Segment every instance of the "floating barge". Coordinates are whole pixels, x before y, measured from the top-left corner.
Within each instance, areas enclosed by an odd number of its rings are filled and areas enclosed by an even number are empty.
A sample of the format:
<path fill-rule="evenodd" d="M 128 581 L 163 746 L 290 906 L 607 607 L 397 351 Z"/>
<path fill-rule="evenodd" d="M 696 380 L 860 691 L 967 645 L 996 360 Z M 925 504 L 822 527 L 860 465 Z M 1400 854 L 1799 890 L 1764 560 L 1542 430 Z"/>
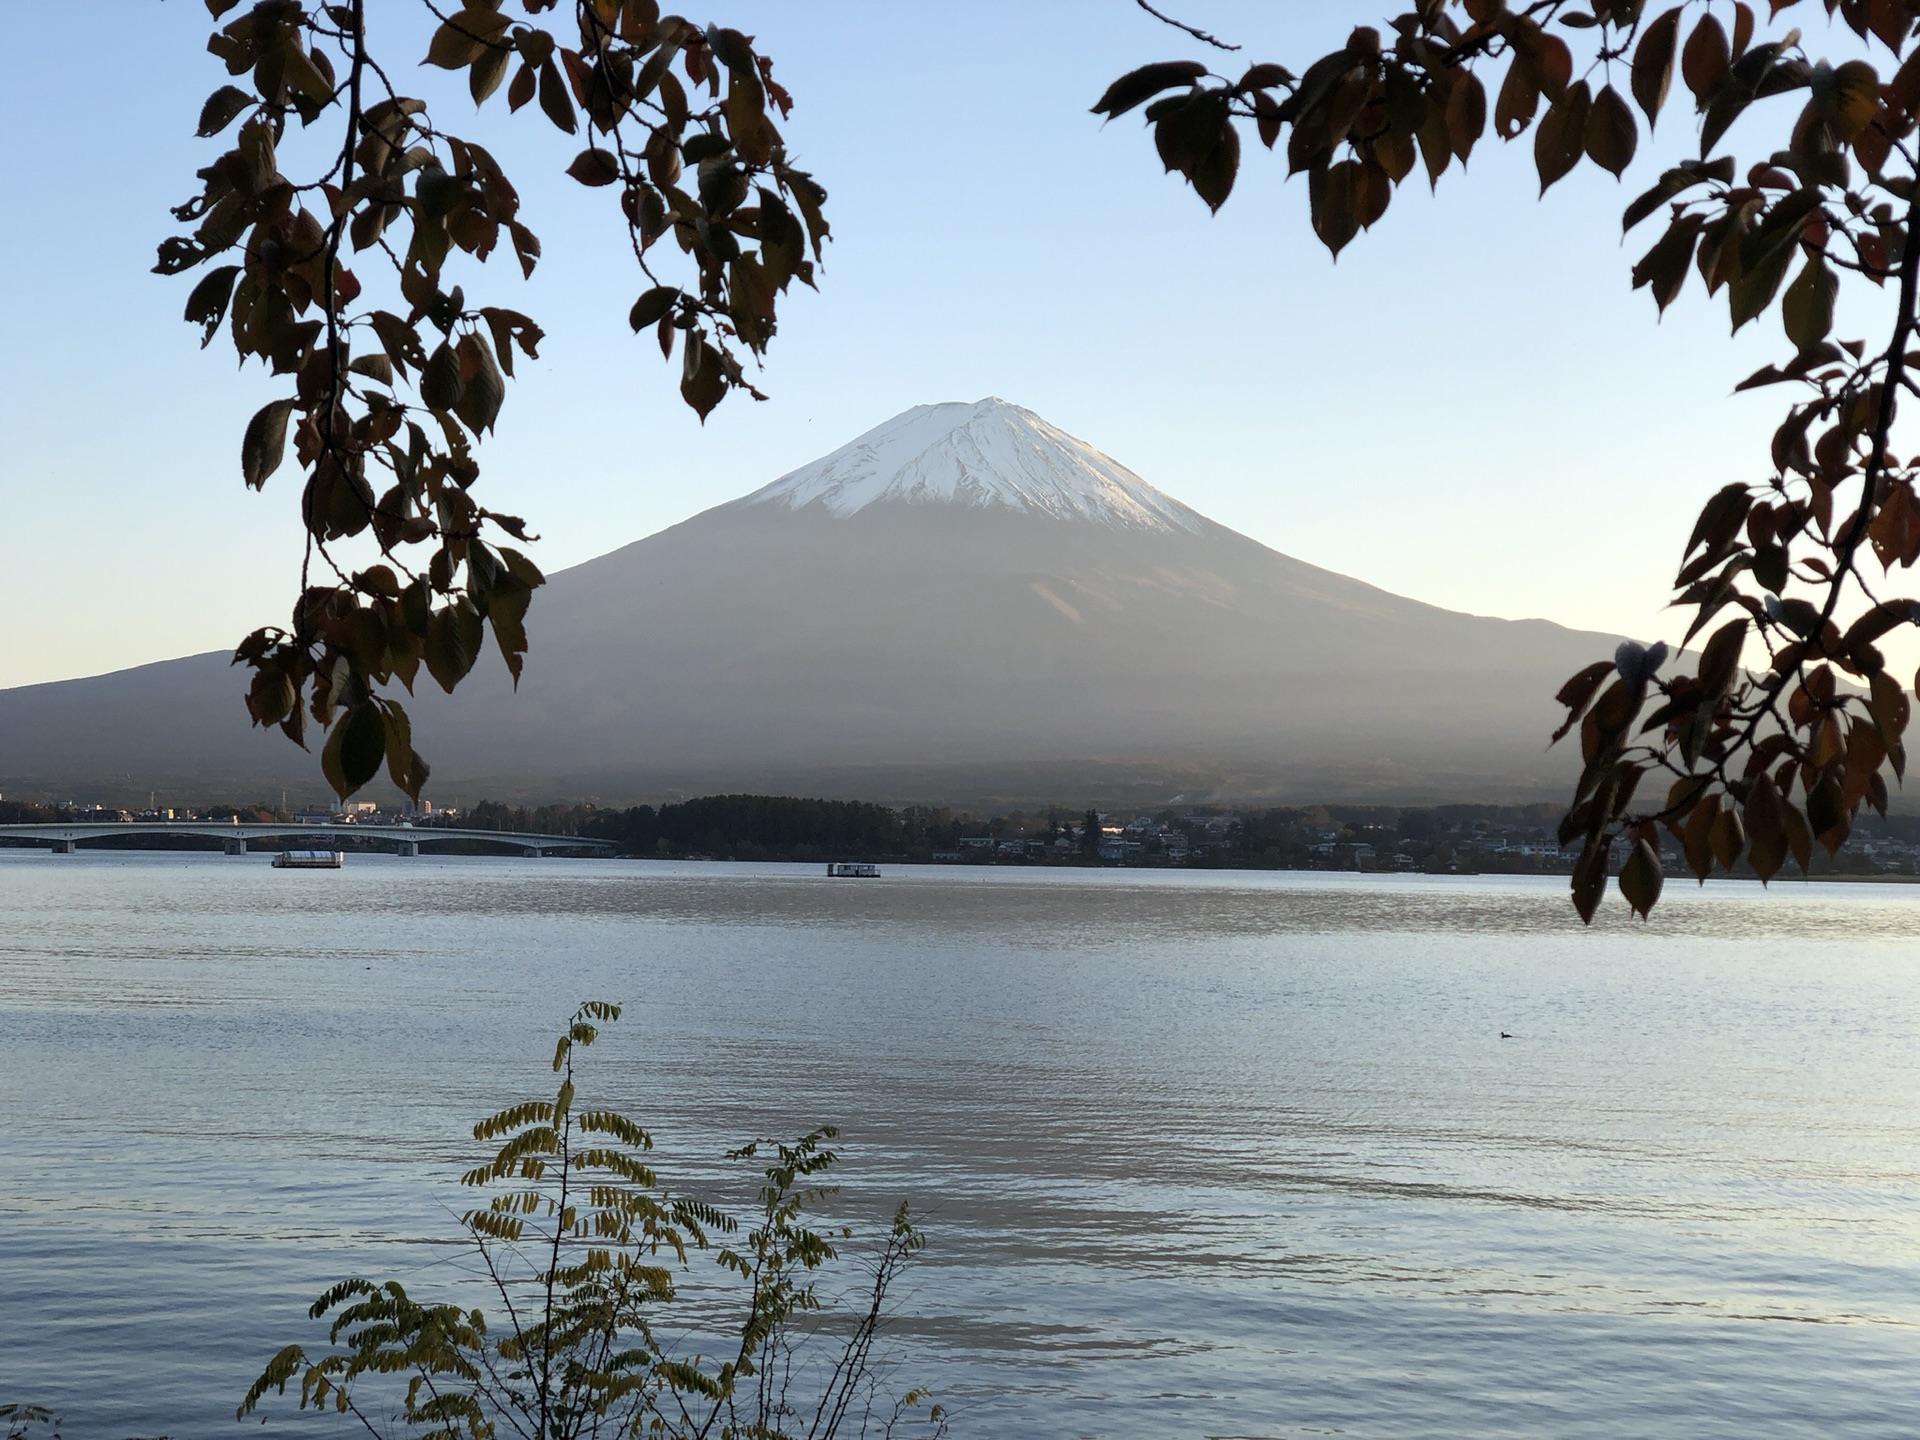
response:
<path fill-rule="evenodd" d="M 880 878 L 881 872 L 877 865 L 866 863 L 842 862 L 828 863 L 827 873 L 830 878 Z"/>
<path fill-rule="evenodd" d="M 273 868 L 290 869 L 338 869 L 344 866 L 344 852 L 333 850 L 287 850 L 279 853 L 272 862 Z"/>

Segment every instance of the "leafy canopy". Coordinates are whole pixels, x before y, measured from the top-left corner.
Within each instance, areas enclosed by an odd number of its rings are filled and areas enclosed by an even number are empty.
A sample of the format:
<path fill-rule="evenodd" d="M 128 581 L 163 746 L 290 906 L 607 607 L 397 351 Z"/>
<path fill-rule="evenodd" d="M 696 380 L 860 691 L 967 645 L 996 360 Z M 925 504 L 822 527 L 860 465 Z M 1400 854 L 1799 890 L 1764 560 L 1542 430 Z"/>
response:
<path fill-rule="evenodd" d="M 245 483 L 262 489 L 294 453 L 308 547 L 290 622 L 254 631 L 235 655 L 252 672 L 247 704 L 253 721 L 306 745 L 309 723 L 323 731 L 322 771 L 343 798 L 386 769 L 395 786 L 417 799 L 429 773 L 394 685 L 410 693 L 421 670 L 450 693 L 475 665 L 489 631 L 517 684 L 527 648 L 526 613 L 543 574 L 513 542 L 531 539 L 523 519 L 487 509 L 476 495 L 478 442 L 496 427 L 518 356 L 536 358 L 543 332 L 526 314 L 467 294 L 483 266 L 503 250 L 530 276 L 542 255 L 513 185 L 484 145 L 440 128 L 424 99 L 399 90 L 397 58 L 375 45 L 366 0 L 317 5 L 275 0 L 205 0 L 217 23 L 207 45 L 231 78 L 205 100 L 197 131 L 229 147 L 198 172 L 200 189 L 172 213 L 186 229 L 160 244 L 157 272 L 198 274 L 184 311 L 207 346 L 222 336 L 289 386 L 247 423 L 239 451 Z M 484 110 L 502 90 L 509 113 L 532 108 L 578 148 L 565 173 L 612 196 L 641 282 L 627 320 L 680 360 L 679 393 L 703 419 L 734 390 L 762 398 L 745 369 L 774 338 L 778 303 L 796 279 L 810 286 L 828 232 L 822 186 L 790 163 L 779 125 L 792 103 L 747 35 L 661 13 L 655 0 L 576 0 L 564 27 L 544 21 L 559 0 L 470 0 L 449 9 L 421 0 L 438 19 L 425 64 L 464 75 L 473 104 Z M 304 168 L 291 162 L 290 130 L 312 135 L 320 157 Z"/>
<path fill-rule="evenodd" d="M 1660 829 L 1670 831 L 1697 877 L 1744 862 L 1769 881 L 1791 855 L 1804 872 L 1815 844 L 1837 853 L 1863 804 L 1885 814 L 1889 777 L 1903 778 L 1911 695 L 1878 648 L 1893 631 L 1920 623 L 1920 602 L 1885 592 L 1920 558 L 1920 458 L 1897 454 L 1895 424 L 1902 392 L 1920 393 L 1914 377 L 1920 207 L 1920 0 L 1692 0 L 1669 6 L 1641 0 L 1420 0 L 1378 28 L 1359 26 L 1341 47 L 1295 70 L 1261 62 L 1224 75 L 1191 58 L 1151 63 L 1115 80 L 1093 109 L 1111 119 L 1141 107 L 1160 157 L 1217 213 L 1237 182 L 1245 131 L 1306 177 L 1311 227 L 1334 255 L 1386 216 L 1397 188 L 1419 169 L 1433 186 L 1470 158 L 1488 128 L 1509 143 L 1529 134 L 1542 194 L 1585 162 L 1621 177 L 1635 161 L 1642 124 L 1690 107 L 1699 153 L 1665 170 L 1624 210 L 1623 230 L 1654 229 L 1631 278 L 1664 311 L 1691 284 L 1726 303 L 1734 331 L 1774 311 L 1784 335 L 1781 357 L 1739 387 L 1786 387 L 1763 478 L 1724 486 L 1708 500 L 1682 554 L 1673 603 L 1691 613 L 1682 646 L 1706 636 L 1696 653 L 1630 643 L 1571 678 L 1558 694 L 1585 762 L 1559 839 L 1581 846 L 1571 886 L 1578 913 L 1590 921 L 1617 865 L 1619 888 L 1636 914 L 1648 915 L 1661 894 Z M 1880 332 L 1867 338 L 1834 333 L 1842 285 L 1891 292 Z M 1846 54 L 1816 54 L 1799 26 L 1818 20 Z M 1216 52 L 1237 48 L 1181 25 Z"/>

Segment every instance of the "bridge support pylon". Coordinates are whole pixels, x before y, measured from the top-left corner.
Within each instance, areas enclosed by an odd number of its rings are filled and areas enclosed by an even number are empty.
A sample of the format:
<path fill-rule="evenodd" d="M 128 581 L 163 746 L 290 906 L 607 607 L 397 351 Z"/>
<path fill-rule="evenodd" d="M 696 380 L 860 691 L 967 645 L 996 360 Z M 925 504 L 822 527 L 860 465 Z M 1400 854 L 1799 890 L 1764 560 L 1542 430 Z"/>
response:
<path fill-rule="evenodd" d="M 54 839 L 51 843 L 52 854 L 76 854 L 76 841 L 69 839 Z"/>
<path fill-rule="evenodd" d="M 419 854 L 419 847 L 417 842 L 409 841 L 401 841 L 396 844 L 396 855 L 403 858 L 416 858 Z"/>
<path fill-rule="evenodd" d="M 243 838 L 230 838 L 223 841 L 224 854 L 231 856 L 244 855 L 248 852 L 247 841 Z"/>

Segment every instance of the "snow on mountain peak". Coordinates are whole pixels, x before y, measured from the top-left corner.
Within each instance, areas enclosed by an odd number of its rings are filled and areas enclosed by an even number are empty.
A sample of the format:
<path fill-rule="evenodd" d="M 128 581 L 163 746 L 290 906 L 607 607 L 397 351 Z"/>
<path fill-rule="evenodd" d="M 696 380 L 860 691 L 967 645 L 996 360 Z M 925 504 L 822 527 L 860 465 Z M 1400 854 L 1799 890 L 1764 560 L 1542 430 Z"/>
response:
<path fill-rule="evenodd" d="M 915 407 L 874 428 L 834 452 L 784 476 L 737 502 L 743 504 L 782 504 L 795 509 L 817 504 L 841 518 L 879 502 L 995 507 L 1132 529 L 1199 531 L 1201 517 L 1100 452 L 1022 407 L 991 397 L 972 404 L 953 402 Z"/>

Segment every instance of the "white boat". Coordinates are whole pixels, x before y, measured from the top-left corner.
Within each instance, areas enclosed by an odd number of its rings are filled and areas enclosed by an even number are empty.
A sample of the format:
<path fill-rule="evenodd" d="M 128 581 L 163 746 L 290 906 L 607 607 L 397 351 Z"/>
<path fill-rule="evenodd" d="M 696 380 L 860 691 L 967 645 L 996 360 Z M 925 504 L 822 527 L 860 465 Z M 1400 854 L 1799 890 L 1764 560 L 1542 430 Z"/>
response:
<path fill-rule="evenodd" d="M 827 865 L 827 875 L 832 878 L 879 878 L 881 873 L 877 865 L 866 863 L 844 862 L 834 862 Z"/>
<path fill-rule="evenodd" d="M 344 852 L 332 850 L 287 850 L 281 852 L 272 862 L 274 868 L 295 869 L 339 869 L 344 865 Z"/>

